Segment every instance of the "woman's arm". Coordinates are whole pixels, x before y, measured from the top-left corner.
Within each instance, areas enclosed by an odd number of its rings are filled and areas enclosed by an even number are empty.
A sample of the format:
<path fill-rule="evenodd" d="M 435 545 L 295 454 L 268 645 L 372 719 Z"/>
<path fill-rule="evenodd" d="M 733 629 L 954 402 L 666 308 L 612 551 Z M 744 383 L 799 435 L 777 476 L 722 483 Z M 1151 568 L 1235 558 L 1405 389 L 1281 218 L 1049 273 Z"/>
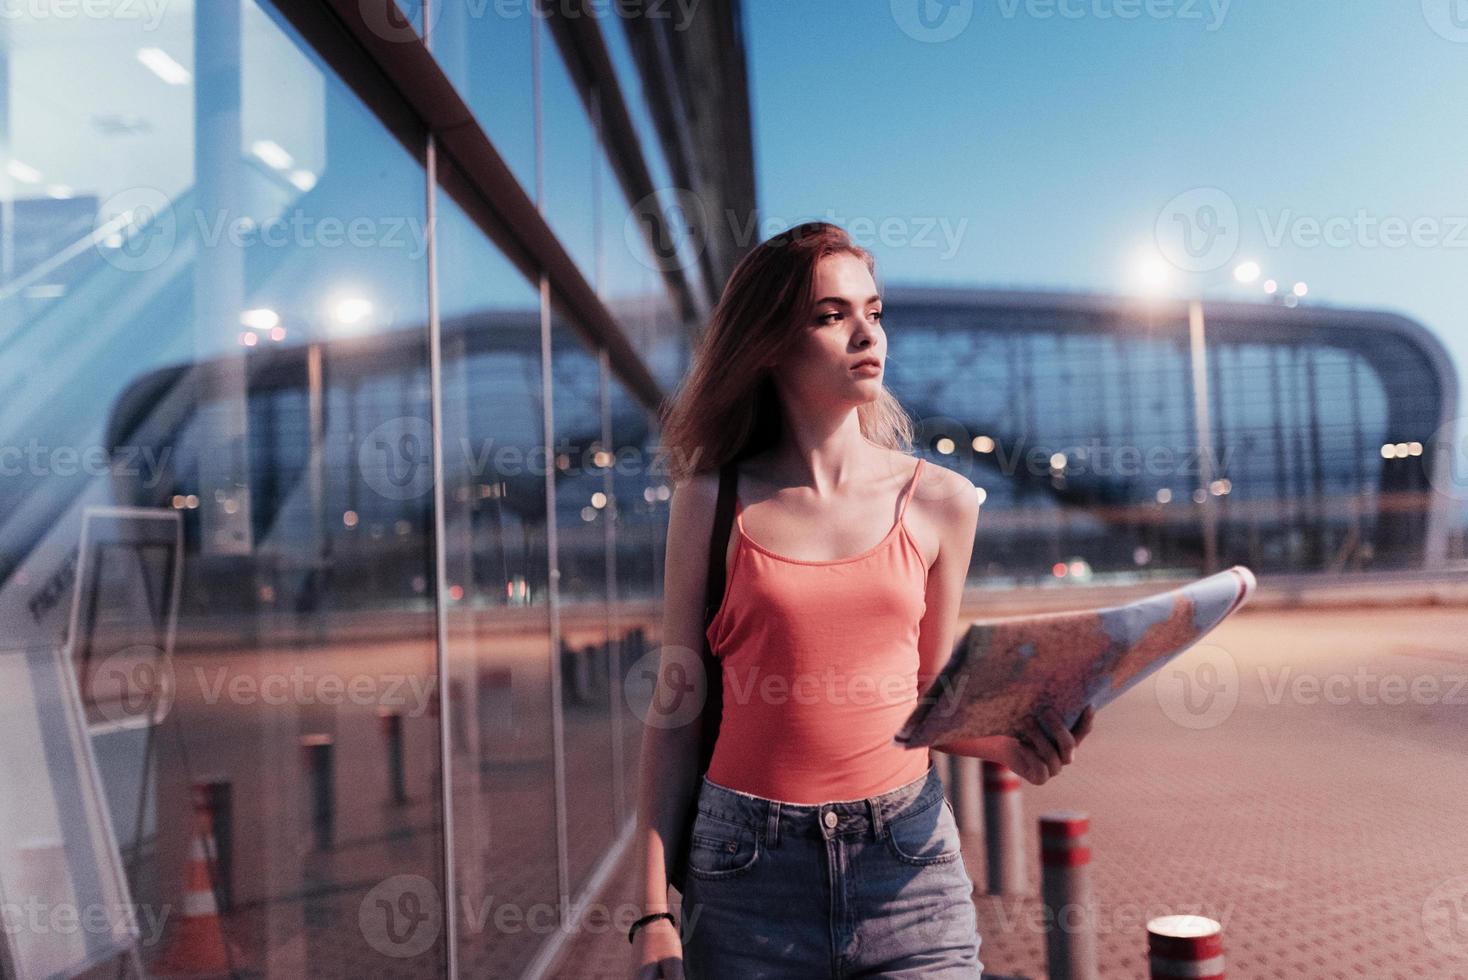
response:
<path fill-rule="evenodd" d="M 673 684 L 681 673 L 669 671 L 670 651 L 680 664 L 697 669 L 704 639 L 702 618 L 711 532 L 717 495 L 717 475 L 700 474 L 676 486 L 671 497 L 666 546 L 662 640 L 657 682 L 644 722 L 640 760 L 636 841 L 641 915 L 669 909 L 669 849 L 678 842 L 695 786 L 702 711 L 688 717 L 686 685 Z M 635 975 L 653 977 L 660 966 L 663 976 L 681 976 L 681 942 L 671 922 L 659 918 L 638 930 L 633 950 Z M 719 683 L 720 678 L 705 678 L 705 682 Z"/>
<path fill-rule="evenodd" d="M 929 570 L 926 606 L 919 643 L 919 691 L 926 691 L 954 650 L 963 591 L 972 558 L 980 506 L 974 486 L 962 474 L 934 466 L 943 475 L 932 509 L 941 528 L 939 555 Z M 1041 784 L 1072 760 L 1075 747 L 1091 728 L 1093 710 L 1087 707 L 1072 730 L 1067 729 L 1058 713 L 1053 710 L 1028 718 L 1021 738 L 1002 736 L 955 740 L 933 745 L 932 749 L 952 755 L 978 758 L 1001 763 L 1035 785 Z"/>
<path fill-rule="evenodd" d="M 929 479 L 924 481 L 921 496 L 925 503 L 924 512 L 939 530 L 939 552 L 928 572 L 925 610 L 920 626 L 918 684 L 919 692 L 925 691 L 949 659 L 955 644 L 963 591 L 972 557 L 980 507 L 975 489 L 967 477 L 943 467 L 928 467 Z M 935 745 L 941 752 L 948 750 Z"/>

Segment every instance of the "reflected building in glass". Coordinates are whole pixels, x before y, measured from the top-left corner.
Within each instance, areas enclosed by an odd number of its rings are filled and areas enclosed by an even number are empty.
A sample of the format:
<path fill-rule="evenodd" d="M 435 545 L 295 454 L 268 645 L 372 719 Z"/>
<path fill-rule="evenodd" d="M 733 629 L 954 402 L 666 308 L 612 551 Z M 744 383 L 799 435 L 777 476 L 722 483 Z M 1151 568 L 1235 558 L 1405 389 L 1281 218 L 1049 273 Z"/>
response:
<path fill-rule="evenodd" d="M 754 214 L 751 138 L 738 3 L 720 2 L 669 15 L 602 5 L 271 3 L 224 0 L 129 16 L 123 4 L 63 17 L 35 8 L 1 23 L 0 410 L 0 696 L 8 739 L 0 792 L 0 897 L 40 911 L 0 940 L 0 976 L 544 976 L 631 837 L 641 725 L 624 691 L 658 641 L 668 486 L 652 466 L 657 406 L 686 368 L 690 344 L 739 252 L 723 221 L 690 235 L 689 201 L 715 214 Z M 59 938 L 49 914 L 107 912 Z M 703 83 L 688 73 L 719 51 Z"/>

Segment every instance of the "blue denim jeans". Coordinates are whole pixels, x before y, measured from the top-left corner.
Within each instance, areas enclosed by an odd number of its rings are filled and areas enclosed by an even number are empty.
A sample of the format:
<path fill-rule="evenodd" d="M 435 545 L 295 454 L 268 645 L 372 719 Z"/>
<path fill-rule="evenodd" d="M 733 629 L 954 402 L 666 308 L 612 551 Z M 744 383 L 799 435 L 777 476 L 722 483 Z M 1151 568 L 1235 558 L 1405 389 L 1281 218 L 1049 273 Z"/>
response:
<path fill-rule="evenodd" d="M 920 778 L 872 798 L 816 804 L 790 804 L 737 791 L 702 778 L 693 822 L 680 924 L 688 980 L 757 980 L 761 978 L 924 978 L 928 980 L 979 980 L 982 971 L 972 884 L 962 859 L 956 821 L 935 767 Z"/>

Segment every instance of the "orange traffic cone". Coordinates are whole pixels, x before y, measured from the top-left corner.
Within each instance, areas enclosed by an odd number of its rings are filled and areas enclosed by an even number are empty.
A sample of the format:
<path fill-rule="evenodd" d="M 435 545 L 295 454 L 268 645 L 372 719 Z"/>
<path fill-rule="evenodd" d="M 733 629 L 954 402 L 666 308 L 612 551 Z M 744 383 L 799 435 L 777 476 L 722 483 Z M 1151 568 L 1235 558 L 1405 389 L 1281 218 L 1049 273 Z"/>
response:
<path fill-rule="evenodd" d="M 156 975 L 170 976 L 232 972 L 233 963 L 223 930 L 211 881 L 210 867 L 216 860 L 216 846 L 206 784 L 194 784 L 191 789 L 193 812 L 193 831 L 186 871 L 182 913 L 175 920 L 168 946 L 150 970 Z"/>

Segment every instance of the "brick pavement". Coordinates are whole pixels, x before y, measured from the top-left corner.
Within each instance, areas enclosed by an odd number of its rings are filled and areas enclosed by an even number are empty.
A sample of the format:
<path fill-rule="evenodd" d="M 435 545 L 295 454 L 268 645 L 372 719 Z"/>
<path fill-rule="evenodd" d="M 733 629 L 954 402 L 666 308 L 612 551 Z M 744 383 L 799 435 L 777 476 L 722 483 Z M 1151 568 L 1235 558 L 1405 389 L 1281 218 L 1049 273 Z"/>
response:
<path fill-rule="evenodd" d="M 1145 977 L 1145 919 L 1166 912 L 1200 912 L 1222 921 L 1230 977 L 1468 980 L 1468 711 L 1468 615 L 1450 607 L 1394 610 L 1277 610 L 1242 613 L 1184 656 L 1104 710 L 1072 766 L 1041 788 L 1023 784 L 1028 856 L 1038 854 L 1035 818 L 1046 809 L 1083 809 L 1090 818 L 1100 966 L 1105 979 Z M 1044 978 L 1037 866 L 1030 860 L 1030 895 L 1007 898 L 976 894 L 985 967 L 996 974 Z M 574 936 L 553 975 L 578 980 L 626 978 L 629 959 L 625 936 L 611 930 Z M 629 851 L 603 903 L 634 901 Z M 964 858 L 973 879 L 984 887 L 982 835 L 966 835 Z"/>

